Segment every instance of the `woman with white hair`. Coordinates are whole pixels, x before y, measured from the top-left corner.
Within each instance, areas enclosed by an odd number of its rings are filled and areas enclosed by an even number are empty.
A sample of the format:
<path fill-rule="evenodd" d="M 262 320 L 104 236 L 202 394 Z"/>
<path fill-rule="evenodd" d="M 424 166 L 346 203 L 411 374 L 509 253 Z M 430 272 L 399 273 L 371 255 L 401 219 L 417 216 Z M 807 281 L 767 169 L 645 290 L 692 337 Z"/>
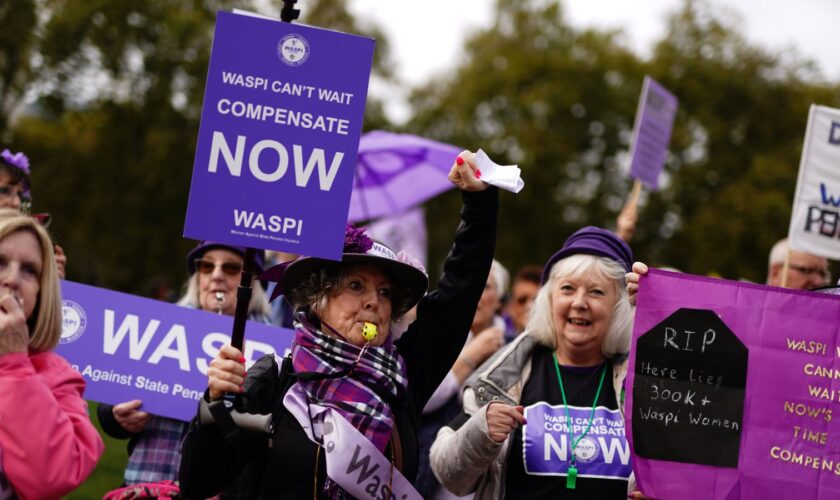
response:
<path fill-rule="evenodd" d="M 626 373 L 632 316 L 623 280 L 633 261 L 630 246 L 611 232 L 595 227 L 586 227 L 574 233 L 544 267 L 542 284 L 525 331 L 467 380 L 464 396 L 464 413 L 439 432 L 430 454 L 432 469 L 443 485 L 458 495 L 474 492 L 477 499 L 519 498 L 626 498 L 631 470 L 629 449 L 624 432 L 622 385 Z"/>
<path fill-rule="evenodd" d="M 189 427 L 187 422 L 150 414 L 142 410 L 142 400 L 133 400 L 114 405 L 101 404 L 96 411 L 104 432 L 118 439 L 128 439 L 128 451 L 129 457 L 124 474 L 125 486 L 143 485 L 151 488 L 150 483 L 176 482 L 181 459 L 180 444 Z M 184 286 L 185 291 L 177 305 L 230 316 L 234 316 L 236 304 L 236 294 L 244 264 L 245 248 L 209 241 L 203 241 L 188 253 L 186 260 L 189 277 Z M 267 323 L 270 310 L 264 290 L 258 281 L 252 283 L 252 296 L 249 305 L 249 320 Z M 258 276 L 264 265 L 264 254 L 260 251 L 255 253 L 254 264 Z M 133 491 L 118 490 L 113 492 L 115 497 L 121 497 Z M 159 485 L 160 491 L 172 491 L 173 486 Z"/>

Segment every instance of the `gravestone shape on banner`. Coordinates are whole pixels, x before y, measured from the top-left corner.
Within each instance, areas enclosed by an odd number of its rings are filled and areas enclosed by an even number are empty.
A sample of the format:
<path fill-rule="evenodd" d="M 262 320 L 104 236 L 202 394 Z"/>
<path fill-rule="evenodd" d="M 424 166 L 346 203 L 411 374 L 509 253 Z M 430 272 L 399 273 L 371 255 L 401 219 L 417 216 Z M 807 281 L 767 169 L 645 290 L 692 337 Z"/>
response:
<path fill-rule="evenodd" d="M 747 373 L 748 349 L 713 310 L 681 308 L 640 336 L 637 341 L 633 391 L 633 444 L 637 455 L 652 459 L 734 468 L 738 466 Z"/>

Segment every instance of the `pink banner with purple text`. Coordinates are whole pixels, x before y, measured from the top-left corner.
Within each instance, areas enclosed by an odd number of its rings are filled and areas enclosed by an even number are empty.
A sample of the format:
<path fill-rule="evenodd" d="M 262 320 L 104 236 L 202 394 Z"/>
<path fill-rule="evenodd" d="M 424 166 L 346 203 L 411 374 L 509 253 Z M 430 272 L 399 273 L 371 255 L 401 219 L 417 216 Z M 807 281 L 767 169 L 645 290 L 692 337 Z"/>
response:
<path fill-rule="evenodd" d="M 632 463 L 640 491 L 659 500 L 794 498 L 798 500 L 840 498 L 840 420 L 833 418 L 840 398 L 840 296 L 787 289 L 653 270 L 641 279 L 626 386 L 626 426 L 633 453 Z"/>

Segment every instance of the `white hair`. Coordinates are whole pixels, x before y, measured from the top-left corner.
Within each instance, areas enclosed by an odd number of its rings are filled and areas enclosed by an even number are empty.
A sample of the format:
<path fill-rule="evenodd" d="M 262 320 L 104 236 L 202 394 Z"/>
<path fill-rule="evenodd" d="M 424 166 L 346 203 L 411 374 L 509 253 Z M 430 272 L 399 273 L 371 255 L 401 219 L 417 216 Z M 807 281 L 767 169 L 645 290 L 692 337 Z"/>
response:
<path fill-rule="evenodd" d="M 771 268 L 775 264 L 780 264 L 784 262 L 787 253 L 789 249 L 788 241 L 787 238 L 784 238 L 775 243 L 771 250 L 769 256 L 768 265 L 768 269 Z"/>
<path fill-rule="evenodd" d="M 618 298 L 613 310 L 607 332 L 602 342 L 601 351 L 605 357 L 612 358 L 618 354 L 625 354 L 629 352 L 633 315 L 624 284 L 625 268 L 611 259 L 585 254 L 575 254 L 557 261 L 550 271 L 548 280 L 541 288 L 532 307 L 525 331 L 543 345 L 556 349 L 556 332 L 552 312 L 552 292 L 559 278 L 578 277 L 590 273 L 610 280 L 613 284 Z"/>
<path fill-rule="evenodd" d="M 248 312 L 248 316 L 258 315 L 267 316 L 271 316 L 271 309 L 264 289 L 259 281 L 255 280 L 252 286 L 252 292 Z M 182 297 L 178 300 L 177 305 L 197 309 L 201 309 L 199 297 L 198 272 L 194 272 L 184 285 L 185 291 Z"/>
<path fill-rule="evenodd" d="M 496 287 L 497 294 L 500 299 L 507 293 L 510 277 L 508 270 L 500 263 L 495 258 L 492 262 L 489 275 L 493 277 L 493 281 Z"/>

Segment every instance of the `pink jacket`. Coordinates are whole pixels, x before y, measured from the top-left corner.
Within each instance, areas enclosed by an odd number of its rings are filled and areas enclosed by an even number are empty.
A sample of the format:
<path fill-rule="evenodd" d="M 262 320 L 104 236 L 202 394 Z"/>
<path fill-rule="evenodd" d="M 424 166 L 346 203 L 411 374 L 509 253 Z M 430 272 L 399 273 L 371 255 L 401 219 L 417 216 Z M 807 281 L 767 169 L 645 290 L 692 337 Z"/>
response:
<path fill-rule="evenodd" d="M 31 354 L 13 353 L 0 356 L 0 451 L 2 455 L 2 470 L 20 499 L 47 499 L 58 498 L 80 485 L 93 470 L 104 449 L 104 444 L 88 416 L 86 402 L 82 399 L 85 383 L 82 377 L 60 356 L 51 352 Z"/>

